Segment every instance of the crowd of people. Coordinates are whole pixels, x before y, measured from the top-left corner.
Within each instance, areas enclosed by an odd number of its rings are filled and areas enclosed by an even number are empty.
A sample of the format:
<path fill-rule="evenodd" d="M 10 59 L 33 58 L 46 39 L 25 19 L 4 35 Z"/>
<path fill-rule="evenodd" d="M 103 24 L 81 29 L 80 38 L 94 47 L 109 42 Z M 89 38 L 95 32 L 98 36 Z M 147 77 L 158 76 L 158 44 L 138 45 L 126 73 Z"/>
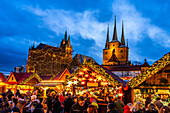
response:
<path fill-rule="evenodd" d="M 5 93 L 1 94 L 3 98 L 0 98 L 0 113 L 170 113 L 170 103 L 168 106 L 164 106 L 159 97 L 158 97 L 154 103 L 152 103 L 150 98 L 148 97 L 145 102 L 145 103 L 144 107 L 141 102 L 129 103 L 126 106 L 119 96 L 118 98 L 112 98 L 110 95 L 106 96 L 104 103 L 108 104 L 107 105 L 107 111 L 103 112 L 100 108 L 98 99 L 93 96 L 91 96 L 88 94 L 86 94 L 82 96 L 75 95 L 71 95 L 70 93 L 65 94 L 65 93 L 58 93 L 54 91 L 48 91 L 47 98 L 43 98 L 37 97 L 37 93 L 36 91 L 32 92 L 32 93 L 28 91 L 25 95 L 20 94 L 19 90 L 14 94 L 9 90 Z"/>

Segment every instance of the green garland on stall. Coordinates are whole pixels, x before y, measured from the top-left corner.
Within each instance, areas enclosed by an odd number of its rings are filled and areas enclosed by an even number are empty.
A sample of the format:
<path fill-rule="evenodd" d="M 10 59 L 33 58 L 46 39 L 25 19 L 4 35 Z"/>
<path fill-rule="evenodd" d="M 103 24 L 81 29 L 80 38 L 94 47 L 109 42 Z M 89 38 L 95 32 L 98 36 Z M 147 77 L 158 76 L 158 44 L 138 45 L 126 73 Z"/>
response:
<path fill-rule="evenodd" d="M 82 71 L 81 70 L 85 68 L 83 67 L 88 67 L 92 69 L 104 77 L 106 80 L 107 81 L 116 86 L 118 86 L 122 84 L 117 80 L 113 78 L 115 77 L 113 77 L 109 74 L 106 72 L 105 71 L 105 70 L 100 67 L 100 66 L 96 64 L 92 61 L 88 61 L 90 62 L 86 62 L 80 66 L 79 66 L 77 70 L 76 70 L 66 79 L 65 84 L 67 84 L 67 82 L 72 80 L 73 78 L 74 77 L 78 75 L 76 74 L 80 72 L 78 71 Z"/>
<path fill-rule="evenodd" d="M 34 73 L 31 75 L 20 83 L 20 84 L 24 84 L 31 80 L 32 78 L 36 77 L 39 82 L 42 81 L 42 80 L 38 74 Z"/>
<path fill-rule="evenodd" d="M 170 64 L 170 53 L 167 54 L 162 57 L 162 58 L 157 61 L 149 68 L 142 73 L 141 73 L 137 76 L 132 79 L 128 84 L 131 88 L 137 87 L 139 85 L 143 82 L 148 78 L 152 76 L 152 75 L 156 73 L 169 64 Z"/>

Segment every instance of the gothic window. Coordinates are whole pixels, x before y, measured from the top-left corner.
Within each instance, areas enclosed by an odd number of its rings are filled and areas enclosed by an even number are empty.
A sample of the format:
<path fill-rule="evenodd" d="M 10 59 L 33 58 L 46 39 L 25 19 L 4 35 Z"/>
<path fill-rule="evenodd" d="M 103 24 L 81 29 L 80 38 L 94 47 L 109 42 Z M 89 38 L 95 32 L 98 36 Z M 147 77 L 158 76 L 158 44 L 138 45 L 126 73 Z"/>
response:
<path fill-rule="evenodd" d="M 123 50 L 119 51 L 122 53 L 123 53 Z"/>
<path fill-rule="evenodd" d="M 113 47 L 115 46 L 114 44 Z"/>
<path fill-rule="evenodd" d="M 12 79 L 13 81 L 13 76 Z"/>
<path fill-rule="evenodd" d="M 108 52 L 104 53 L 107 54 L 107 53 Z"/>
<path fill-rule="evenodd" d="M 123 56 L 122 57 L 123 59 Z"/>
<path fill-rule="evenodd" d="M 113 49 L 112 53 L 114 54 L 115 53 L 115 49 Z"/>

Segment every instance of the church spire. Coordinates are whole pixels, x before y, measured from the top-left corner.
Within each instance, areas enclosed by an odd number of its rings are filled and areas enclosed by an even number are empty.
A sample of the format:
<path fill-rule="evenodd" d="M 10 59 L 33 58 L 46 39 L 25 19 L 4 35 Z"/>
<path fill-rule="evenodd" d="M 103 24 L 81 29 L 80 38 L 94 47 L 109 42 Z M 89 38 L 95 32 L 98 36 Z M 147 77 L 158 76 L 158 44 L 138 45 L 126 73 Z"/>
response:
<path fill-rule="evenodd" d="M 70 47 L 70 34 L 68 37 L 68 47 Z"/>
<path fill-rule="evenodd" d="M 105 48 L 109 48 L 109 25 L 108 23 L 107 33 L 107 37 L 106 41 Z"/>
<path fill-rule="evenodd" d="M 65 41 L 67 41 L 67 29 L 65 32 Z"/>
<path fill-rule="evenodd" d="M 125 45 L 124 33 L 123 20 L 122 21 L 122 32 L 121 41 L 121 45 Z"/>
<path fill-rule="evenodd" d="M 114 26 L 113 39 L 111 40 L 117 40 L 117 36 L 116 23 L 116 15 L 115 18 L 115 22 Z"/>

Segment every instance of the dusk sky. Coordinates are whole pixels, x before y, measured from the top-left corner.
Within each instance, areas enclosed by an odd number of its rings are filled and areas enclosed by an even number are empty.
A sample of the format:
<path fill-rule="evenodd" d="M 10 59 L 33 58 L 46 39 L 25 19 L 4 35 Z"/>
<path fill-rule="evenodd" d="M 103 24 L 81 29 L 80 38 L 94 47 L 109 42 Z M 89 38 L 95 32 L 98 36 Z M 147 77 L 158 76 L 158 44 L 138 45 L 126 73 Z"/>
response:
<path fill-rule="evenodd" d="M 168 0 L 1 0 L 0 5 L 0 72 L 8 72 L 13 71 L 14 67 L 21 65 L 26 65 L 28 54 L 29 48 L 34 42 L 36 47 L 39 43 L 43 43 L 48 45 L 57 46 L 61 41 L 64 36 L 65 29 L 71 37 L 71 43 L 73 46 L 73 56 L 77 53 L 93 57 L 99 64 L 102 64 L 103 54 L 103 49 L 105 46 L 107 29 L 108 23 L 110 28 L 110 42 L 113 35 L 113 30 L 115 14 L 117 18 L 117 30 L 119 42 L 121 35 L 121 21 L 124 20 L 125 40 L 128 39 L 130 53 L 129 58 L 132 62 L 138 61 L 144 63 L 145 56 L 149 64 L 153 63 L 162 57 L 170 51 L 170 1 Z"/>

